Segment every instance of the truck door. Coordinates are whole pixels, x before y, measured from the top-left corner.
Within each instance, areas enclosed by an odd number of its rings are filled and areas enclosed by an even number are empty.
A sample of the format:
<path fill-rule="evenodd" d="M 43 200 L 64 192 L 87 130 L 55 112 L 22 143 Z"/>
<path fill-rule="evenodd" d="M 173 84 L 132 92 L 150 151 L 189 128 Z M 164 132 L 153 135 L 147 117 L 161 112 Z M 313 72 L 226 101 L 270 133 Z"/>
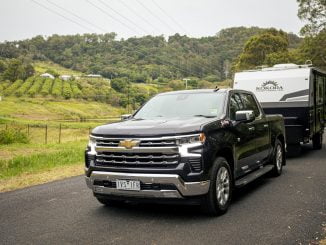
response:
<path fill-rule="evenodd" d="M 255 156 L 254 160 L 249 165 L 252 170 L 260 166 L 264 160 L 268 158 L 271 148 L 269 131 L 270 133 L 269 124 L 265 116 L 261 111 L 253 95 L 248 93 L 241 93 L 240 95 L 245 108 L 245 110 L 250 110 L 254 111 L 255 115 L 255 119 L 250 126 L 255 129 L 253 129 L 255 139 L 254 143 L 256 152 L 255 151 Z"/>
<path fill-rule="evenodd" d="M 237 162 L 235 172 L 236 178 L 246 174 L 250 171 L 250 164 L 255 161 L 255 155 L 256 151 L 255 146 L 255 133 L 253 129 L 252 123 L 246 123 L 242 122 L 238 123 L 235 121 L 235 117 L 236 111 L 245 110 L 242 102 L 238 93 L 233 93 L 235 94 L 231 94 L 229 102 L 229 116 L 231 120 L 235 122 L 235 127 L 234 133 L 235 137 L 235 143 L 234 148 L 235 155 Z"/>

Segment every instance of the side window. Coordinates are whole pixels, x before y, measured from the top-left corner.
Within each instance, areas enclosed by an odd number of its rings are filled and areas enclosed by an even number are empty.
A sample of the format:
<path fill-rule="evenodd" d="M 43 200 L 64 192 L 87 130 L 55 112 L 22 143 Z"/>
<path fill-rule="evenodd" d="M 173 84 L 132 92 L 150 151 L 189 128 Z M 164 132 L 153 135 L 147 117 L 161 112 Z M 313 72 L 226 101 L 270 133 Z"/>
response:
<path fill-rule="evenodd" d="M 257 117 L 261 114 L 260 113 L 259 109 L 255 100 L 251 94 L 241 94 L 241 98 L 243 102 L 245 110 L 253 110 L 255 115 L 255 117 Z"/>
<path fill-rule="evenodd" d="M 243 110 L 244 107 L 240 98 L 239 94 L 232 94 L 230 97 L 229 109 L 230 117 L 231 120 L 235 120 L 235 117 L 236 111 Z"/>

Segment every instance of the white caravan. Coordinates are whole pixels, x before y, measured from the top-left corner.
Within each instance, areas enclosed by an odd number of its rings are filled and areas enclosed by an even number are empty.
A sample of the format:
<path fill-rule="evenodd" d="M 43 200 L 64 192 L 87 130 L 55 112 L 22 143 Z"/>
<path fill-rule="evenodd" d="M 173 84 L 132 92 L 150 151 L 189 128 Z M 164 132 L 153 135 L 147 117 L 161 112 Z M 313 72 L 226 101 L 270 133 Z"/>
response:
<path fill-rule="evenodd" d="M 307 143 L 312 139 L 315 150 L 322 148 L 322 140 L 324 128 L 324 123 L 326 119 L 326 73 L 309 65 L 284 64 L 280 64 L 272 67 L 245 71 L 236 73 L 234 80 L 234 88 L 248 90 L 253 92 L 262 106 L 266 114 L 282 114 L 285 119 L 286 134 L 287 140 L 287 144 L 293 147 L 300 147 L 300 142 Z"/>

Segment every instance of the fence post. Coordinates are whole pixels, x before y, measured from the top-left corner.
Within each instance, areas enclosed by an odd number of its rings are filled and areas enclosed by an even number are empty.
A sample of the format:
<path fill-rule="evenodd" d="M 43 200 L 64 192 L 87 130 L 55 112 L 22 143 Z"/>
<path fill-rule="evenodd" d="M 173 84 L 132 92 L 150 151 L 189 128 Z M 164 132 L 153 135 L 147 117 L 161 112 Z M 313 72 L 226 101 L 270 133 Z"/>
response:
<path fill-rule="evenodd" d="M 47 140 L 48 128 L 46 123 L 45 128 L 45 144 L 47 144 Z"/>
<path fill-rule="evenodd" d="M 29 137 L 30 129 L 30 125 L 28 123 L 27 128 L 27 134 Z"/>
<path fill-rule="evenodd" d="M 91 127 L 89 127 L 88 133 L 90 136 L 91 128 Z"/>
<path fill-rule="evenodd" d="M 61 142 L 61 124 L 60 122 L 59 129 L 59 145 Z"/>
<path fill-rule="evenodd" d="M 5 127 L 6 131 L 8 128 L 8 124 L 6 124 Z"/>

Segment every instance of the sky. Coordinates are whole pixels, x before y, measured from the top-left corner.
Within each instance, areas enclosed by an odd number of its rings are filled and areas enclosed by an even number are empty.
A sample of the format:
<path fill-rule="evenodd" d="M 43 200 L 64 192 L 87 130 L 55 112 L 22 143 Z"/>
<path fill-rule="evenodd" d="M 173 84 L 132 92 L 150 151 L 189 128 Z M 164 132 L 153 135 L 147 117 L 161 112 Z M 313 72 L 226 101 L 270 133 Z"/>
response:
<path fill-rule="evenodd" d="M 0 0 L 0 42 L 25 39 L 38 35 L 49 36 L 55 34 L 67 35 L 71 34 L 116 32 L 119 39 L 136 36 L 153 35 L 161 35 L 168 36 L 176 33 L 185 34 L 192 37 L 212 36 L 224 28 L 239 26 L 273 27 L 297 34 L 303 25 L 297 16 L 298 6 L 296 0 Z"/>

